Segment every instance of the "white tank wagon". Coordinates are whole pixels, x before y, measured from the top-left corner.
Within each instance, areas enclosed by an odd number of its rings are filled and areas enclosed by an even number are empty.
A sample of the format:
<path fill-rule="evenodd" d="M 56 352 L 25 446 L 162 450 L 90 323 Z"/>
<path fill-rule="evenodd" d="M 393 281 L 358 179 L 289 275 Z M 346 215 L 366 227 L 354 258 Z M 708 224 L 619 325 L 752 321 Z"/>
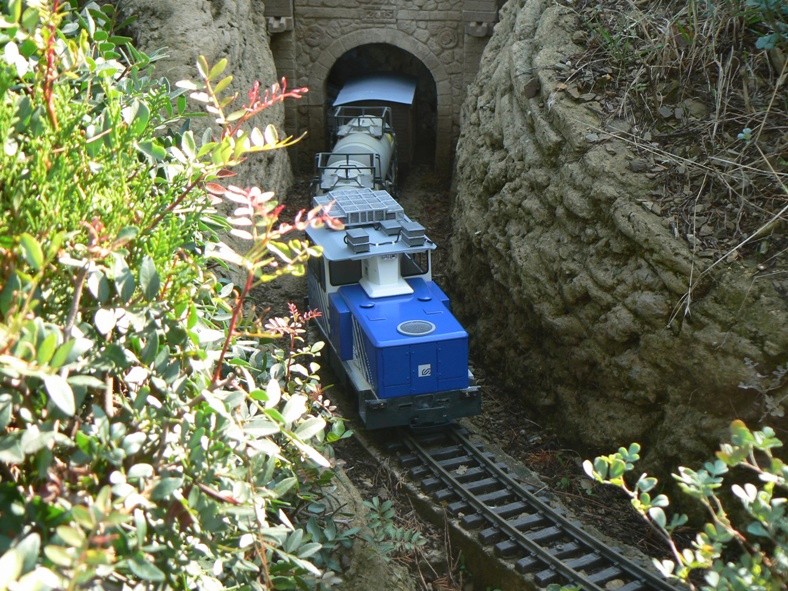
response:
<path fill-rule="evenodd" d="M 400 128 L 395 131 L 394 109 L 403 110 L 410 114 L 415 95 L 416 81 L 409 77 L 392 74 L 376 74 L 348 81 L 336 97 L 329 121 L 331 151 L 317 154 L 316 163 L 315 194 L 323 194 L 336 189 L 346 188 L 384 190 L 396 195 L 398 171 L 401 150 L 397 137 L 400 131 L 410 138 L 411 125 L 402 124 L 410 121 L 409 117 L 400 117 Z"/>

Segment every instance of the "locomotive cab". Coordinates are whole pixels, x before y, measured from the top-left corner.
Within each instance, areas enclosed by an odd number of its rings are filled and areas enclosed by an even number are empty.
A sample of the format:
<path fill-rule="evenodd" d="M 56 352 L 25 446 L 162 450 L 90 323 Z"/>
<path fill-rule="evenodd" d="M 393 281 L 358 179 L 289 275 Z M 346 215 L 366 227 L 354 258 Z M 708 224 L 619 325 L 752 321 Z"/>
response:
<path fill-rule="evenodd" d="M 480 413 L 480 398 L 468 365 L 468 335 L 451 312 L 448 296 L 431 280 L 431 253 L 437 246 L 426 237 L 423 226 L 409 219 L 388 192 L 365 189 L 341 189 L 316 197 L 313 201 L 345 224 L 345 229 L 309 228 L 307 234 L 312 242 L 323 248 L 323 258 L 310 260 L 308 275 L 309 305 L 322 311 L 318 324 L 330 346 L 335 370 L 346 378 L 358 395 L 360 416 L 367 428 L 442 425 L 455 418 Z"/>

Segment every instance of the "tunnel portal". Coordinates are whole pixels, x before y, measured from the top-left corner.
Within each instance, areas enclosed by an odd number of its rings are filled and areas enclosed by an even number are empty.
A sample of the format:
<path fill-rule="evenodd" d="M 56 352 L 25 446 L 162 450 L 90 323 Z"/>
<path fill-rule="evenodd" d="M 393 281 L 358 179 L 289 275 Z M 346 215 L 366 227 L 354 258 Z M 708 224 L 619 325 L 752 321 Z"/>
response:
<path fill-rule="evenodd" d="M 418 79 L 414 118 L 413 160 L 433 165 L 439 175 L 448 177 L 451 171 L 454 148 L 459 132 L 460 109 L 467 86 L 475 76 L 483 49 L 497 19 L 499 0 L 267 0 L 265 4 L 266 22 L 278 75 L 286 78 L 290 85 L 306 86 L 310 91 L 302 101 L 285 103 L 287 133 L 299 134 L 307 130 L 308 136 L 296 149 L 294 162 L 299 172 L 309 172 L 313 165 L 313 153 L 327 149 L 326 115 L 337 86 L 353 75 L 388 72 L 411 75 Z"/>

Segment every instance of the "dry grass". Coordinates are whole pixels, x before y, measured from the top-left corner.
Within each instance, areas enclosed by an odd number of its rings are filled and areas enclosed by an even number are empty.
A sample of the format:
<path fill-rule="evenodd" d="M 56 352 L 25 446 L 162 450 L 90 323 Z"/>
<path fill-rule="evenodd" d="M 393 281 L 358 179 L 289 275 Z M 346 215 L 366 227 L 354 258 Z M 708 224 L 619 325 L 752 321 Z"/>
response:
<path fill-rule="evenodd" d="M 783 229 L 788 198 L 787 150 L 788 142 L 788 101 L 785 94 L 787 41 L 781 36 L 770 51 L 757 49 L 758 39 L 781 26 L 740 0 L 641 1 L 631 0 L 583 1 L 566 3 L 579 13 L 587 27 L 586 50 L 572 59 L 573 69 L 564 81 L 585 96 L 593 92 L 607 118 L 628 121 L 629 131 L 623 134 L 645 158 L 650 175 L 659 180 L 659 190 L 648 197 L 668 220 L 677 238 L 687 240 L 698 256 L 727 261 L 745 256 L 762 270 L 786 275 L 784 256 L 787 245 Z"/>

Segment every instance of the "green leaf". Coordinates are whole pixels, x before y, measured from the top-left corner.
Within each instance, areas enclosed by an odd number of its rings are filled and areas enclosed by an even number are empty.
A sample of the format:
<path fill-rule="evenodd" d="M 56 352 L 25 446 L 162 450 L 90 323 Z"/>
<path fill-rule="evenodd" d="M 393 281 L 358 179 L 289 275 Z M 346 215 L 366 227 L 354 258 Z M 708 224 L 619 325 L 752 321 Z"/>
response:
<path fill-rule="evenodd" d="M 54 332 L 50 332 L 44 339 L 38 347 L 36 354 L 36 360 L 39 365 L 47 365 L 52 358 L 56 349 L 58 339 L 58 335 Z"/>
<path fill-rule="evenodd" d="M 160 279 L 156 269 L 154 261 L 150 257 L 146 256 L 142 262 L 139 273 L 139 281 L 146 301 L 153 301 L 160 289 Z"/>
<path fill-rule="evenodd" d="M 77 386 L 89 388 L 102 388 L 106 385 L 101 380 L 93 376 L 87 375 L 78 375 L 70 375 L 67 379 L 68 383 L 73 386 Z"/>
<path fill-rule="evenodd" d="M 0 589 L 6 590 L 10 584 L 16 582 L 22 573 L 24 562 L 24 557 L 16 548 L 12 548 L 0 557 Z"/>
<path fill-rule="evenodd" d="M 133 479 L 148 478 L 154 475 L 154 470 L 152 465 L 147 463 L 141 463 L 133 465 L 128 471 L 127 476 L 128 479 Z"/>
<path fill-rule="evenodd" d="M 654 522 L 658 526 L 664 530 L 666 523 L 666 517 L 664 512 L 662 508 L 658 507 L 651 507 L 648 511 L 649 516 Z"/>
<path fill-rule="evenodd" d="M 38 270 L 42 267 L 44 260 L 42 248 L 39 243 L 34 237 L 27 233 L 23 233 L 20 237 L 20 244 L 22 248 L 22 253 L 25 260 L 34 270 Z"/>
<path fill-rule="evenodd" d="M 16 549 L 23 557 L 24 562 L 23 567 L 23 572 L 29 572 L 35 567 L 37 562 L 38 562 L 41 543 L 40 537 L 38 533 L 32 533 L 24 538 L 16 545 Z M 2 578 L 3 569 L 0 566 L 0 578 Z M 0 584 L 0 588 L 2 588 L 2 584 Z"/>
<path fill-rule="evenodd" d="M 160 582 L 165 580 L 165 574 L 142 554 L 139 554 L 128 561 L 128 565 L 131 572 L 139 578 L 147 581 Z"/>
<path fill-rule="evenodd" d="M 214 88 L 214 93 L 217 95 L 222 92 L 226 88 L 227 88 L 232 81 L 234 76 L 229 75 L 231 76 L 227 76 L 217 83 Z"/>
<path fill-rule="evenodd" d="M 0 431 L 2 431 L 10 424 L 13 408 L 13 399 L 11 395 L 7 393 L 0 393 Z"/>
<path fill-rule="evenodd" d="M 97 271 L 92 273 L 88 276 L 87 283 L 88 290 L 95 299 L 100 303 L 104 303 L 109 297 L 109 284 L 104 274 Z"/>
<path fill-rule="evenodd" d="M 11 17 L 12 21 L 18 23 L 21 17 L 23 1 L 21 0 L 8 0 L 8 13 Z"/>
<path fill-rule="evenodd" d="M 223 58 L 213 66 L 207 76 L 209 80 L 211 80 L 217 77 L 223 73 L 227 66 L 228 62 L 227 58 Z"/>
<path fill-rule="evenodd" d="M 181 148 L 184 154 L 190 159 L 194 159 L 196 155 L 196 146 L 193 133 L 191 130 L 187 130 L 183 135 L 181 142 Z"/>
<path fill-rule="evenodd" d="M 183 482 L 183 477 L 163 477 L 158 480 L 151 492 L 151 499 L 156 500 L 165 500 L 169 499 L 173 492 L 182 486 Z"/>
<path fill-rule="evenodd" d="M 283 479 L 274 486 L 273 492 L 277 498 L 281 498 L 292 488 L 296 485 L 298 481 L 296 477 L 289 477 Z"/>
<path fill-rule="evenodd" d="M 314 416 L 307 419 L 296 428 L 295 435 L 304 440 L 310 439 L 325 428 L 326 424 L 325 420 L 319 417 L 314 417 Z"/>
<path fill-rule="evenodd" d="M 75 401 L 73 392 L 66 379 L 56 374 L 43 375 L 44 384 L 51 400 L 62 412 L 68 416 L 72 416 L 75 412 Z"/>
<path fill-rule="evenodd" d="M 150 119 L 150 111 L 145 102 L 139 102 L 136 113 L 130 126 L 130 130 L 134 136 L 138 136 L 142 134 L 147 126 Z"/>
<path fill-rule="evenodd" d="M 84 533 L 80 529 L 65 525 L 57 527 L 56 531 L 58 535 L 63 541 L 63 542 L 69 546 L 77 548 L 81 548 L 86 540 Z"/>
<path fill-rule="evenodd" d="M 60 368 L 67 360 L 76 342 L 76 339 L 70 339 L 58 347 L 49 362 L 50 366 L 54 368 Z"/>
<path fill-rule="evenodd" d="M 0 436 L 0 461 L 10 464 L 18 464 L 24 461 L 25 458 L 21 443 L 22 435 L 19 431 L 17 431 L 7 435 Z"/>
<path fill-rule="evenodd" d="M 286 423 L 291 423 L 302 416 L 306 411 L 306 407 L 307 397 L 303 395 L 298 394 L 292 396 L 287 402 L 282 412 L 282 415 Z"/>
<path fill-rule="evenodd" d="M 203 79 L 209 79 L 209 73 L 210 69 L 206 59 L 203 55 L 199 55 L 197 59 L 197 66 L 198 72 Z"/>
<path fill-rule="evenodd" d="M 142 152 L 151 158 L 156 161 L 162 161 L 167 157 L 167 153 L 164 147 L 160 143 L 155 140 L 148 140 L 136 143 L 136 147 Z"/>
<path fill-rule="evenodd" d="M 59 566 L 67 567 L 71 567 L 74 561 L 70 552 L 69 549 L 61 546 L 49 545 L 44 548 L 44 553 L 47 558 L 55 564 Z"/>
<path fill-rule="evenodd" d="M 116 322 L 115 314 L 113 310 L 104 308 L 101 308 L 96 311 L 94 318 L 94 324 L 99 333 L 105 336 L 107 335 L 115 328 Z"/>
<path fill-rule="evenodd" d="M 153 330 L 145 334 L 145 343 L 140 352 L 140 359 L 142 363 L 149 365 L 153 363 L 157 355 L 159 347 L 159 340 L 158 331 Z"/>
<path fill-rule="evenodd" d="M 593 463 L 594 470 L 599 476 L 601 480 L 607 479 L 608 473 L 608 465 L 603 457 L 596 457 Z"/>
<path fill-rule="evenodd" d="M 115 259 L 113 267 L 114 279 L 116 290 L 120 296 L 122 301 L 126 303 L 130 300 L 136 287 L 133 275 L 122 255 L 114 254 Z"/>
<path fill-rule="evenodd" d="M 755 536 L 769 538 L 770 535 L 767 529 L 759 522 L 751 522 L 747 527 L 747 532 Z"/>

